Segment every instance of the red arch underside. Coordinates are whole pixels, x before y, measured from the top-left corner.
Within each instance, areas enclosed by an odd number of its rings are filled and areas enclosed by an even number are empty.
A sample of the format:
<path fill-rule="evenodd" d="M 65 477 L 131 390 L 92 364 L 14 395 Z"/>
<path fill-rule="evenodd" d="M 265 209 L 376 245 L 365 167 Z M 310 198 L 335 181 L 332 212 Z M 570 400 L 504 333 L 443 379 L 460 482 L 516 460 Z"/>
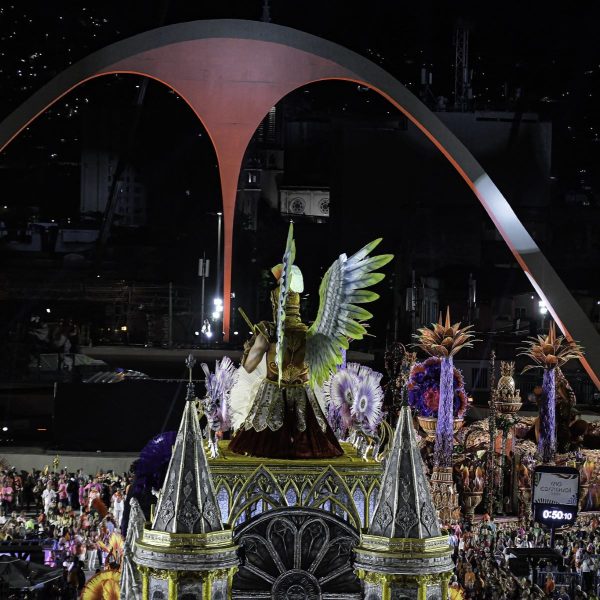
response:
<path fill-rule="evenodd" d="M 427 111 L 414 97 L 396 82 L 378 86 L 351 69 L 313 52 L 262 39 L 227 37 L 207 37 L 160 45 L 160 37 L 157 33 L 155 47 L 136 52 L 96 69 L 75 65 L 65 73 L 72 73 L 71 79 L 61 84 L 63 88 L 46 92 L 48 101 L 29 118 L 20 123 L 3 147 L 40 114 L 64 95 L 82 83 L 96 77 L 113 73 L 126 73 L 147 76 L 171 88 L 184 99 L 204 125 L 214 145 L 219 165 L 224 217 L 224 272 L 223 283 L 225 339 L 228 339 L 231 319 L 230 302 L 232 270 L 233 223 L 238 179 L 244 154 L 253 135 L 269 109 L 290 92 L 309 83 L 331 79 L 345 80 L 370 87 L 384 97 L 417 126 L 451 163 L 485 208 L 521 267 L 545 300 L 538 274 L 547 275 L 546 263 L 538 264 L 536 274 L 530 265 L 531 257 L 525 257 L 513 242 L 519 236 L 506 229 L 515 222 L 522 230 L 522 226 L 504 199 L 503 213 L 491 203 L 492 194 L 482 192 L 478 177 L 486 175 L 466 150 L 458 157 L 455 138 Z M 549 300 L 547 307 L 569 338 L 564 307 L 568 306 L 575 310 L 576 304 L 569 294 L 566 303 L 562 286 L 562 320 Z M 599 388 L 600 381 L 585 358 L 582 363 Z M 587 330 L 577 314 L 577 333 Z M 534 255 L 543 257 L 531 239 Z M 265 28 L 265 24 L 253 24 L 252 27 Z M 37 94 L 52 86 L 52 81 Z M 506 206 L 512 214 L 506 217 Z M 410 111 L 403 102 L 411 105 Z"/>

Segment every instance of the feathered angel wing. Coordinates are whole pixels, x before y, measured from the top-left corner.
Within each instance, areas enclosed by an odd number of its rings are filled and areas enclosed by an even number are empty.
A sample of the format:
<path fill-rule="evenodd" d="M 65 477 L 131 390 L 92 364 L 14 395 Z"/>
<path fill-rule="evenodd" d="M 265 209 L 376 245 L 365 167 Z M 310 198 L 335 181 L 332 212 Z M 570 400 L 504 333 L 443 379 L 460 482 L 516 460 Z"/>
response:
<path fill-rule="evenodd" d="M 372 302 L 380 297 L 377 293 L 364 289 L 381 281 L 386 275 L 374 271 L 389 263 L 394 257 L 390 254 L 369 256 L 373 249 L 382 241 L 378 238 L 348 258 L 344 253 L 334 262 L 324 276 L 319 289 L 320 303 L 316 320 L 307 332 L 306 361 L 309 367 L 311 384 L 321 385 L 333 369 L 343 361 L 342 351 L 348 348 L 350 339 L 362 339 L 366 332 L 365 327 L 360 323 L 369 320 L 373 315 L 357 304 Z"/>
<path fill-rule="evenodd" d="M 281 267 L 281 276 L 279 282 L 279 296 L 276 317 L 276 364 L 278 368 L 278 380 L 281 384 L 283 366 L 284 342 L 285 309 L 291 281 L 292 267 L 295 257 L 295 243 L 293 237 L 293 224 L 290 223 L 283 260 Z"/>

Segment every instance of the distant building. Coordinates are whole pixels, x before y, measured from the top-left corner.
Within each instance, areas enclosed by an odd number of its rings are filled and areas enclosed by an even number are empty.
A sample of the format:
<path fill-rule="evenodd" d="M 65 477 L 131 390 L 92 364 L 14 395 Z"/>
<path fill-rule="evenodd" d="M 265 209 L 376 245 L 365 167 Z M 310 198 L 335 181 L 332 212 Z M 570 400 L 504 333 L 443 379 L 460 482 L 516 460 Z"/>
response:
<path fill-rule="evenodd" d="M 123 115 L 103 109 L 95 109 L 84 116 L 81 164 L 81 187 L 80 210 L 83 215 L 90 215 L 105 212 L 119 158 L 123 146 L 120 134 L 123 130 Z M 126 164 L 117 184 L 114 224 L 124 227 L 143 227 L 147 221 L 147 191 L 138 171 L 132 164 Z"/>
<path fill-rule="evenodd" d="M 9 241 L 6 247 L 12 252 L 39 252 L 65 254 L 83 252 L 91 249 L 98 238 L 98 229 L 66 225 L 62 226 L 54 222 L 30 222 L 25 229 L 19 232 L 18 239 L 14 241 Z"/>
<path fill-rule="evenodd" d="M 322 188 L 282 186 L 280 189 L 280 210 L 283 215 L 290 218 L 307 218 L 320 222 L 329 217 L 330 194 L 329 189 Z"/>

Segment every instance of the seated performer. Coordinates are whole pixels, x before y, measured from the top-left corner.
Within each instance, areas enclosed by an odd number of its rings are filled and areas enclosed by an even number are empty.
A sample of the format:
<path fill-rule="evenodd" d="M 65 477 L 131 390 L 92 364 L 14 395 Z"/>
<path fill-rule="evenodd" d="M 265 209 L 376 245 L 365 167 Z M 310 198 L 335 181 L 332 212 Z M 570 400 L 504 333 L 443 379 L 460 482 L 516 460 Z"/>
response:
<path fill-rule="evenodd" d="M 349 339 L 361 339 L 367 330 L 358 322 L 368 320 L 372 315 L 355 304 L 377 300 L 378 294 L 363 289 L 381 280 L 385 276 L 371 271 L 391 261 L 392 255 L 369 256 L 370 251 L 381 241 L 376 240 L 349 258 L 342 254 L 332 265 L 323 279 L 320 289 L 320 306 L 316 320 L 310 328 L 300 321 L 300 295 L 303 291 L 302 273 L 293 263 L 296 254 L 291 224 L 283 263 L 271 269 L 279 284 L 271 296 L 274 314 L 274 322 L 261 322 L 253 327 L 254 335 L 245 346 L 242 367 L 247 373 L 251 373 L 261 366 L 266 355 L 266 374 L 251 397 L 236 402 L 235 386 L 231 394 L 231 409 L 233 414 L 243 414 L 242 423 L 228 448 L 236 453 L 268 458 L 329 458 L 340 456 L 343 452 L 325 417 L 314 392 L 314 386 L 322 383 L 332 370 L 342 363 L 342 349 L 348 349 Z"/>

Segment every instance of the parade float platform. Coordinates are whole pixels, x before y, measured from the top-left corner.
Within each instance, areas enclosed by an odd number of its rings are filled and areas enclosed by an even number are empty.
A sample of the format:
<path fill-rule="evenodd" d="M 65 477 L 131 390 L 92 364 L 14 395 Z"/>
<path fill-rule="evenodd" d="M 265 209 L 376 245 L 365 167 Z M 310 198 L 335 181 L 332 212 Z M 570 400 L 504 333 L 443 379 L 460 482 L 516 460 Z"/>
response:
<path fill-rule="evenodd" d="M 243 522 L 260 513 L 277 508 L 296 506 L 326 510 L 350 522 L 359 530 L 367 525 L 376 503 L 383 470 L 381 463 L 372 459 L 364 460 L 351 444 L 342 442 L 343 456 L 327 459 L 270 459 L 239 455 L 229 451 L 229 441 L 219 441 L 220 456 L 208 460 L 223 518 L 232 526 Z"/>

